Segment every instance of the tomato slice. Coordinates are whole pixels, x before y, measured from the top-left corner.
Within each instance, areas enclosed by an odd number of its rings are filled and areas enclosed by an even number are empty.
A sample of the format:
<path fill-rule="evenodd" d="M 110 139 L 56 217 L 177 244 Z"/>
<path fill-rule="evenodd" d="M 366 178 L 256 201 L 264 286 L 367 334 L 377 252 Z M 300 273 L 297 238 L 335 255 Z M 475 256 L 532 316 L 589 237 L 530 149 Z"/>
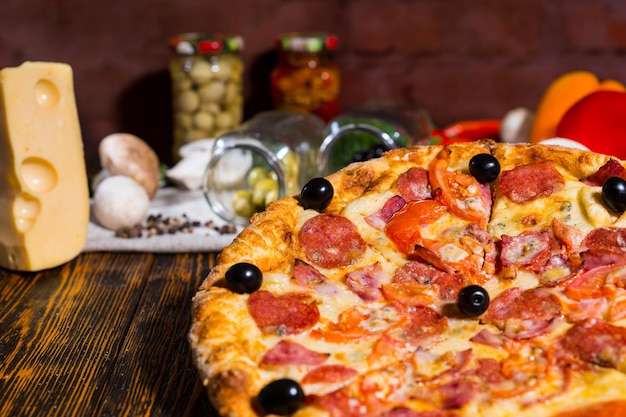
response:
<path fill-rule="evenodd" d="M 463 219 L 475 222 L 483 227 L 487 224 L 490 213 L 490 205 L 487 200 L 490 196 L 484 194 L 482 187 L 474 177 L 468 174 L 448 170 L 450 151 L 447 149 L 443 149 L 432 162 L 429 168 L 429 178 L 436 199 L 440 201 L 454 214 Z"/>
<path fill-rule="evenodd" d="M 401 252 L 407 255 L 411 253 L 416 245 L 421 245 L 422 241 L 421 230 L 422 226 L 429 224 L 439 219 L 447 212 L 447 207 L 435 200 L 419 200 L 417 201 L 410 201 L 392 216 L 385 226 L 385 233 Z"/>

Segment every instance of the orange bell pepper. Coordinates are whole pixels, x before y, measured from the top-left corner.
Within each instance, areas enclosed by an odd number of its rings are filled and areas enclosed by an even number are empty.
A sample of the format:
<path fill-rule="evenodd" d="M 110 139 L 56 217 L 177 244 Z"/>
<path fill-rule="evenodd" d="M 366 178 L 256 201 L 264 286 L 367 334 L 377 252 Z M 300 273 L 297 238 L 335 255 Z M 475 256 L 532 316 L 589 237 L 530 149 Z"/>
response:
<path fill-rule="evenodd" d="M 600 81 L 596 75 L 588 71 L 573 71 L 564 74 L 554 80 L 545 91 L 536 109 L 534 122 L 530 134 L 530 141 L 534 143 L 557 136 L 556 131 L 557 126 L 563 116 L 571 106 L 587 95 L 598 90 L 604 90 L 625 92 L 626 90 L 623 84 L 615 80 L 608 80 Z"/>

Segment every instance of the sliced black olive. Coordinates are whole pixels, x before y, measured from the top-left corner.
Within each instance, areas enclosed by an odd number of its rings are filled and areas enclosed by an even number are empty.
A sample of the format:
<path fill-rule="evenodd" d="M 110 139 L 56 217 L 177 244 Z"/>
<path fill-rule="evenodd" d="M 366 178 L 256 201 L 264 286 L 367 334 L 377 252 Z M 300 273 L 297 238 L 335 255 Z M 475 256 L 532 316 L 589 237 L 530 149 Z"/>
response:
<path fill-rule="evenodd" d="M 261 389 L 257 397 L 257 403 L 265 414 L 286 415 L 294 414 L 304 404 L 305 396 L 301 386 L 295 381 L 286 378 L 276 380 L 271 382 Z"/>
<path fill-rule="evenodd" d="M 469 163 L 469 169 L 470 173 L 478 182 L 483 184 L 490 183 L 496 180 L 500 172 L 500 165 L 497 159 L 492 154 L 480 153 L 482 154 L 477 154 L 472 157 Z"/>
<path fill-rule="evenodd" d="M 263 277 L 261 270 L 253 264 L 243 262 L 232 265 L 225 273 L 226 282 L 229 289 L 240 294 L 251 293 L 259 289 L 262 285 Z"/>
<path fill-rule="evenodd" d="M 489 308 L 490 298 L 488 292 L 483 287 L 476 285 L 470 285 L 463 288 L 459 293 L 457 299 L 457 305 L 460 311 L 465 315 L 471 317 L 477 317 L 484 313 Z"/>
<path fill-rule="evenodd" d="M 609 177 L 604 183 L 602 189 L 602 196 L 606 205 L 612 210 L 620 213 L 626 211 L 626 181 L 620 177 Z"/>
<path fill-rule="evenodd" d="M 306 209 L 313 209 L 319 212 L 323 211 L 330 203 L 334 194 L 334 190 L 332 184 L 326 179 L 322 177 L 312 178 L 302 189 L 300 196 L 300 205 Z"/>

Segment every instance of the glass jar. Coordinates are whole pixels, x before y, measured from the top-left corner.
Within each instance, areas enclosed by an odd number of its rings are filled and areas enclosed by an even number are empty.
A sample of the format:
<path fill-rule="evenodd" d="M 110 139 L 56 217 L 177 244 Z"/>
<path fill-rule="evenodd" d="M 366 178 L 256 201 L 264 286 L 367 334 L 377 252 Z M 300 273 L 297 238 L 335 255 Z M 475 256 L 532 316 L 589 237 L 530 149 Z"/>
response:
<path fill-rule="evenodd" d="M 317 154 L 324 134 L 325 124 L 319 117 L 307 113 L 280 111 L 266 111 L 258 114 L 236 129 L 221 136 L 215 141 L 212 153 L 202 181 L 204 195 L 211 209 L 224 220 L 242 225 L 248 224 L 251 215 L 265 209 L 266 205 L 286 195 L 297 194 L 308 181 L 318 175 L 317 164 Z"/>
<path fill-rule="evenodd" d="M 314 113 L 327 123 L 339 113 L 340 74 L 334 55 L 338 45 L 338 38 L 334 35 L 323 33 L 287 33 L 277 37 L 278 62 L 270 74 L 273 105 L 274 109 Z"/>
<path fill-rule="evenodd" d="M 385 151 L 401 147 L 429 144 L 433 128 L 429 114 L 422 108 L 408 103 L 390 100 L 391 101 L 373 101 L 336 117 L 328 124 L 324 139 L 318 154 L 318 168 L 321 175 L 327 175 L 353 162 L 359 162 L 379 156 Z"/>
<path fill-rule="evenodd" d="M 183 145 L 196 140 L 216 137 L 239 126 L 242 120 L 243 108 L 243 77 L 244 65 L 240 53 L 244 47 L 242 37 L 229 35 L 198 33 L 188 33 L 176 36 L 169 41 L 173 54 L 169 67 L 172 86 L 173 114 L 174 129 L 173 134 L 173 155 L 175 160 L 179 159 L 178 150 Z"/>

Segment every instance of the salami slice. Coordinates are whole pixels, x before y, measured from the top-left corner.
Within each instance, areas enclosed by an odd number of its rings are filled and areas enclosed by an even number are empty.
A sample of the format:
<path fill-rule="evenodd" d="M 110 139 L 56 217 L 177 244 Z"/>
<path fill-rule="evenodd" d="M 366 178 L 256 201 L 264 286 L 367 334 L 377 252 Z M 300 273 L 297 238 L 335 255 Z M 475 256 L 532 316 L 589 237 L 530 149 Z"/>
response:
<path fill-rule="evenodd" d="M 525 339 L 538 336 L 546 332 L 553 320 L 562 315 L 562 305 L 558 298 L 546 289 L 540 288 L 534 288 L 526 290 L 519 288 L 511 288 L 506 290 L 493 299 L 487 312 L 483 317 L 484 321 L 495 325 L 503 330 L 505 335 L 514 339 Z"/>
<path fill-rule="evenodd" d="M 611 177 L 616 176 L 621 177 L 626 179 L 626 170 L 617 160 L 611 159 L 601 167 L 593 174 L 587 178 L 583 180 L 584 183 L 593 186 L 602 186 L 607 179 Z"/>
<path fill-rule="evenodd" d="M 361 257 L 366 249 L 366 243 L 359 234 L 354 224 L 346 217 L 333 214 L 320 214 L 304 222 L 299 234 L 299 238 L 305 250 L 307 259 L 313 264 L 327 268 L 335 268 L 349 265 Z"/>
<path fill-rule="evenodd" d="M 282 340 L 267 352 L 266 352 L 261 361 L 261 365 L 314 365 L 314 366 L 322 364 L 330 355 L 326 353 L 321 353 L 310 350 L 299 344 L 291 341 Z"/>
<path fill-rule="evenodd" d="M 288 293 L 283 295 L 277 296 L 266 290 L 260 290 L 251 294 L 248 300 L 248 307 L 251 315 L 260 329 L 265 333 L 281 335 L 288 335 L 300 333 L 312 327 L 318 322 L 320 315 L 318 308 L 314 301 L 310 299 L 308 295 L 304 293 Z"/>
<path fill-rule="evenodd" d="M 601 319 L 587 319 L 573 325 L 563 337 L 562 344 L 563 348 L 577 358 L 586 362 L 605 367 L 614 368 L 622 371 L 626 371 L 626 328 L 621 327 L 610 324 Z"/>
<path fill-rule="evenodd" d="M 498 180 L 499 188 L 502 193 L 511 200 L 516 203 L 524 203 L 535 199 L 539 197 L 551 195 L 563 188 L 565 183 L 563 176 L 557 171 L 552 162 L 546 161 L 519 166 L 511 170 L 502 172 Z"/>

